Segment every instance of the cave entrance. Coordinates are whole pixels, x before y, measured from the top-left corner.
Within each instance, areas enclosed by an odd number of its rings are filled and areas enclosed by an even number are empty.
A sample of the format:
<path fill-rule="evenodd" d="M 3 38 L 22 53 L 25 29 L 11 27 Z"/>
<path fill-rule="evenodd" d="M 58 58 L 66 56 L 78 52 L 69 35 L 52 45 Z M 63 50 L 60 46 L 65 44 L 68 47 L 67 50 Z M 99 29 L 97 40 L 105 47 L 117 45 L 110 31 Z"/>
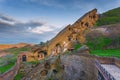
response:
<path fill-rule="evenodd" d="M 62 48 L 60 44 L 56 44 L 55 50 L 56 48 L 56 54 L 61 53 L 62 52 Z"/>

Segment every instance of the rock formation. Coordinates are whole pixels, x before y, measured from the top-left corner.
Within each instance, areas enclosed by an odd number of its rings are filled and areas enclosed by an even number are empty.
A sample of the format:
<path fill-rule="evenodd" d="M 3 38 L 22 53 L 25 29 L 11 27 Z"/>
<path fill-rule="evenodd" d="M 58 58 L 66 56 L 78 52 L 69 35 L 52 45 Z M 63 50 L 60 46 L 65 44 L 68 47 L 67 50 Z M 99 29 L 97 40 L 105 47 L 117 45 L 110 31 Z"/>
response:
<path fill-rule="evenodd" d="M 58 53 L 63 53 L 68 50 L 72 50 L 74 49 L 73 46 L 76 42 L 78 42 L 82 44 L 84 44 L 85 40 L 85 35 L 86 31 L 93 27 L 93 26 L 97 20 L 98 19 L 97 10 L 98 9 L 92 9 L 94 10 L 90 11 L 83 16 L 74 23 L 75 24 L 69 25 L 66 27 L 61 31 L 52 39 L 45 44 L 45 45 L 40 48 L 34 50 L 33 53 L 27 55 L 31 55 L 35 54 L 36 55 L 32 57 L 35 57 L 39 57 L 35 59 L 40 59 L 38 60 L 43 59 L 39 56 L 48 56 L 53 55 L 51 56 L 56 55 L 60 54 Z M 35 60 L 31 57 L 29 57 L 28 56 L 27 61 L 33 60 Z"/>
<path fill-rule="evenodd" d="M 84 38 L 85 34 L 85 30 L 86 31 L 93 27 L 93 26 L 97 20 L 98 19 L 97 10 L 98 9 L 93 9 L 93 10 L 87 13 L 82 17 L 75 22 L 74 24 L 70 25 L 69 25 L 66 27 L 60 32 L 51 40 L 49 42 L 47 45 L 46 50 L 48 55 L 55 55 L 59 53 L 61 53 L 71 48 L 73 48 L 74 41 L 75 43 L 76 41 L 82 44 L 85 42 L 85 36 Z"/>
<path fill-rule="evenodd" d="M 93 59 L 88 58 L 86 57 L 74 55 L 60 55 L 52 57 L 47 60 L 45 60 L 41 65 L 40 63 L 37 67 L 33 68 L 31 72 L 28 72 L 28 74 L 26 74 L 22 80 L 97 80 L 97 71 L 94 64 Z"/>

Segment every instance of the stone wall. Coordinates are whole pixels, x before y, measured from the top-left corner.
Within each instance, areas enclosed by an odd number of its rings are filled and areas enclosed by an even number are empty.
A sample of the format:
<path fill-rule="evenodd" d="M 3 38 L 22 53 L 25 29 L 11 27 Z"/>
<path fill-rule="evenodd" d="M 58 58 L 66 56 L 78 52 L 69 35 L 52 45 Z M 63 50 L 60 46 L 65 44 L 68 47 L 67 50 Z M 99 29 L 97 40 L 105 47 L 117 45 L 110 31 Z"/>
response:
<path fill-rule="evenodd" d="M 85 56 L 85 57 L 97 59 L 101 64 L 114 64 L 120 68 L 120 59 L 113 57 L 103 57 L 92 55 L 86 54 L 88 55 L 84 54 L 77 54 L 80 56 Z"/>
<path fill-rule="evenodd" d="M 116 58 L 114 58 L 114 64 L 120 68 L 120 59 Z"/>

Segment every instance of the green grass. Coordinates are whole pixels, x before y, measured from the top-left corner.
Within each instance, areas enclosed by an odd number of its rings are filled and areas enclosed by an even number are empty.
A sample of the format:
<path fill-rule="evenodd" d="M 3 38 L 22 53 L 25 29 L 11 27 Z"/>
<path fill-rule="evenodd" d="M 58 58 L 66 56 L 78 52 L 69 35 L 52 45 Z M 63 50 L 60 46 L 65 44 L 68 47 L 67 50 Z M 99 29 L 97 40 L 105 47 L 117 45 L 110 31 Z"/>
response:
<path fill-rule="evenodd" d="M 93 50 L 92 49 L 91 54 L 104 57 L 115 57 L 120 58 L 120 49 L 110 49 L 106 50 Z"/>
<path fill-rule="evenodd" d="M 36 65 L 40 63 L 39 61 L 30 61 L 32 62 L 28 62 L 26 63 L 35 64 Z"/>
<path fill-rule="evenodd" d="M 74 49 L 75 51 L 79 49 L 81 46 L 81 44 L 76 44 L 74 47 Z"/>
<path fill-rule="evenodd" d="M 15 63 L 13 62 L 9 63 L 9 64 L 4 66 L 0 66 L 0 72 L 1 74 L 7 71 L 13 67 Z"/>
<path fill-rule="evenodd" d="M 16 55 L 20 53 L 22 51 L 30 51 L 30 49 L 26 47 L 23 47 L 19 48 L 13 48 L 6 50 L 9 52 Z"/>
<path fill-rule="evenodd" d="M 100 17 L 96 23 L 95 27 L 96 26 L 100 26 L 105 25 L 115 24 L 120 22 L 120 7 L 118 8 L 116 8 L 108 11 L 100 15 L 103 17 Z"/>
<path fill-rule="evenodd" d="M 25 75 L 22 73 L 18 73 L 14 78 L 14 80 L 21 80 L 21 78 Z"/>
<path fill-rule="evenodd" d="M 120 58 L 120 49 L 109 49 L 103 50 L 97 49 L 99 50 L 91 49 L 91 54 L 94 55 L 100 56 L 103 57 L 115 57 Z M 81 45 L 79 44 L 75 46 L 76 48 L 76 50 L 80 48 Z"/>
<path fill-rule="evenodd" d="M 120 17 L 107 17 L 103 18 L 100 18 L 96 23 L 97 26 L 107 25 L 119 23 L 120 21 Z"/>

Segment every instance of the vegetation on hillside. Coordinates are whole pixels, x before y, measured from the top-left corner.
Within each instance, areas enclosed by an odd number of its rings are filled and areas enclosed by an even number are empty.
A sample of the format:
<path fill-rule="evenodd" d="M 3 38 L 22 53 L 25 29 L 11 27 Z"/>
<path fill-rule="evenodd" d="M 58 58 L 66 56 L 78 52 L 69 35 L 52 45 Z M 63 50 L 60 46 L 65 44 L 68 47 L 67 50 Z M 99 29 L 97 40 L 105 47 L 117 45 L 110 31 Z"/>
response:
<path fill-rule="evenodd" d="M 115 31 L 112 31 L 108 34 L 110 35 L 105 36 L 104 34 L 103 36 L 103 33 L 97 30 L 96 30 L 89 32 L 86 36 L 86 42 L 87 40 L 86 45 L 88 45 L 89 46 L 91 50 L 98 50 L 111 49 L 115 49 L 120 48 L 120 32 L 117 33 L 116 29 Z"/>
<path fill-rule="evenodd" d="M 104 57 L 115 57 L 120 58 L 120 49 L 107 49 L 105 50 L 91 50 L 91 54 Z"/>
<path fill-rule="evenodd" d="M 7 71 L 14 66 L 14 65 L 16 61 L 16 57 L 14 55 L 10 54 L 9 54 L 5 56 L 0 58 L 0 74 L 1 74 Z"/>
<path fill-rule="evenodd" d="M 86 41 L 86 45 L 90 48 L 91 52 L 91 54 L 101 56 L 116 57 L 120 58 L 120 23 L 119 25 L 120 21 L 120 7 L 118 8 L 116 8 L 108 11 L 102 14 L 100 14 L 100 16 L 98 17 L 100 17 L 96 23 L 95 26 L 103 26 L 107 28 L 107 32 L 108 32 L 107 36 L 103 35 L 105 33 L 103 33 L 99 31 L 93 31 L 87 34 L 86 39 L 87 43 Z M 109 25 L 110 26 L 105 26 L 105 25 Z"/>
<path fill-rule="evenodd" d="M 97 30 L 92 31 L 88 33 L 87 32 L 86 39 L 86 45 L 90 48 L 91 52 L 91 54 L 97 55 L 100 56 L 109 56 L 116 57 L 120 58 L 120 53 L 119 55 L 120 51 L 120 27 L 118 26 L 116 26 L 112 27 L 114 26 L 110 26 L 108 27 L 107 28 L 107 32 L 108 30 L 109 34 L 105 35 L 101 32 Z"/>
<path fill-rule="evenodd" d="M 11 53 L 17 55 L 22 51 L 30 51 L 30 48 L 26 47 L 23 47 L 19 48 L 11 48 L 6 50 L 6 51 Z"/>
<path fill-rule="evenodd" d="M 102 14 L 100 14 L 100 17 L 96 23 L 96 26 L 99 26 L 113 24 L 120 23 L 120 7 L 118 8 L 116 8 L 108 11 Z"/>
<path fill-rule="evenodd" d="M 7 71 L 13 67 L 17 59 L 18 54 L 22 51 L 30 51 L 30 48 L 24 47 L 20 47 L 22 48 L 11 48 L 4 51 L 6 51 L 12 54 L 8 54 L 5 56 L 0 58 L 0 74 L 1 74 Z"/>

